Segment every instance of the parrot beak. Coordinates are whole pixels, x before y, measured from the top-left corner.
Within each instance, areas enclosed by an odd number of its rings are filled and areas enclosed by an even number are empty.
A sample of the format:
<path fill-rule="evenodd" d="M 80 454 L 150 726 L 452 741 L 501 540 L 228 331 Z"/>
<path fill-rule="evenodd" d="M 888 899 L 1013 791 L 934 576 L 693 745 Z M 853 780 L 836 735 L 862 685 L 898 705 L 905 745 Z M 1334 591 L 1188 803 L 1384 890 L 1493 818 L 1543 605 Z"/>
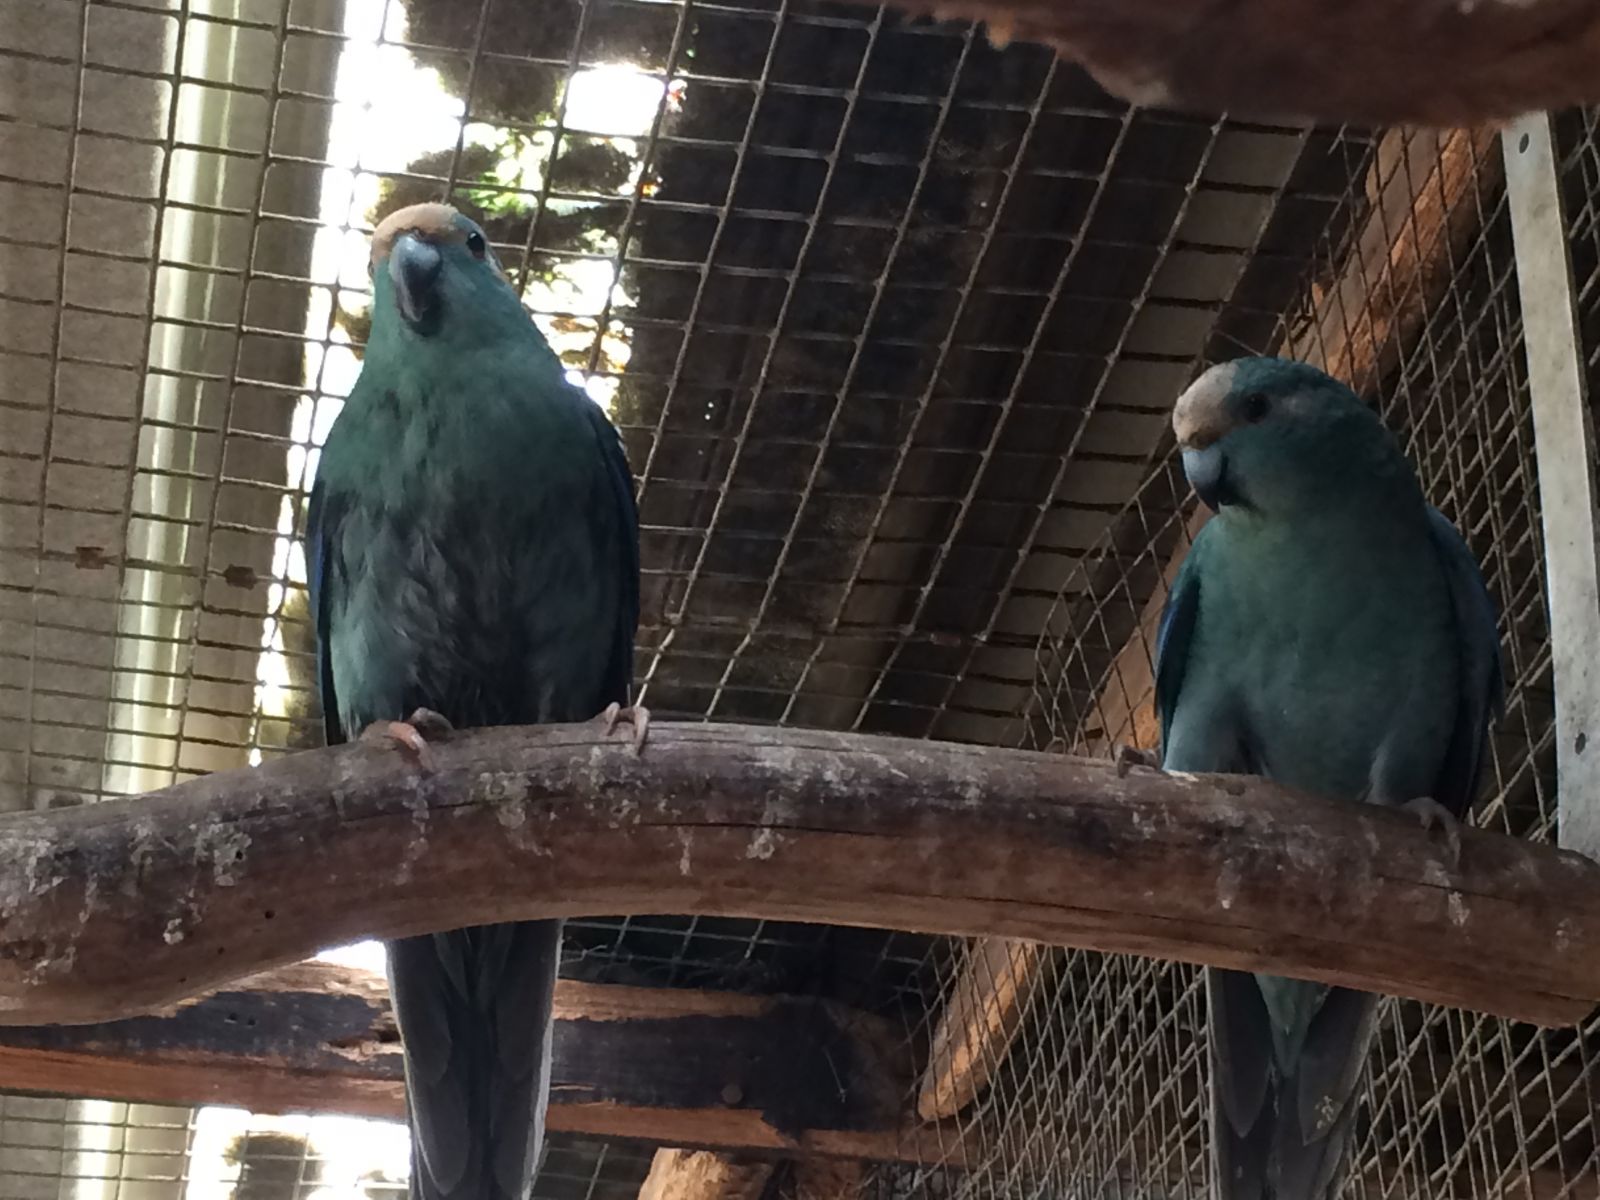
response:
<path fill-rule="evenodd" d="M 1226 504 L 1238 502 L 1241 498 L 1231 485 L 1227 477 L 1227 460 L 1218 443 L 1213 443 L 1203 448 L 1182 450 L 1182 457 L 1185 475 L 1198 496 L 1214 513 Z"/>
<path fill-rule="evenodd" d="M 436 285 L 442 266 L 442 256 L 437 248 L 410 232 L 396 239 L 390 254 L 388 268 L 398 308 L 408 324 L 423 331 L 436 315 L 438 304 Z"/>

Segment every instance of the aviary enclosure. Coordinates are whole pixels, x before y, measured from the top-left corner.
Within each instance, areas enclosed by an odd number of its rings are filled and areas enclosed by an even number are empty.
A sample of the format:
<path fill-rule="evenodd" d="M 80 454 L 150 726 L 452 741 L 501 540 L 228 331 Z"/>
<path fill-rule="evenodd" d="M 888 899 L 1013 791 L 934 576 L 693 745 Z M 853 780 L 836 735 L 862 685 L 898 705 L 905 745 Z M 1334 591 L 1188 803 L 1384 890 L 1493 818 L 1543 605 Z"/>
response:
<path fill-rule="evenodd" d="M 1435 503 L 1469 535 L 1500 609 L 1509 694 L 1476 824 L 1539 843 L 1594 837 L 1600 782 L 1582 754 L 1596 700 L 1594 466 L 1585 399 L 1600 360 L 1600 125 L 1590 110 L 1438 130 L 1226 118 L 1123 103 L 1068 57 L 1006 36 L 1039 34 L 1042 6 L 977 25 L 819 0 L 3 0 L 0 20 L 0 809 L 34 817 L 273 760 L 319 744 L 299 534 L 318 447 L 358 368 L 366 320 L 365 234 L 388 210 L 443 194 L 484 223 L 569 371 L 621 426 L 640 488 L 644 605 L 635 678 L 672 754 L 669 721 L 790 727 L 1106 758 L 1115 742 L 1152 745 L 1150 647 L 1164 586 L 1201 516 L 1173 459 L 1169 406 L 1200 366 L 1250 351 L 1313 360 L 1372 400 L 1403 439 Z M 537 1200 L 1197 1197 L 1207 1195 L 1205 1009 L 1197 968 L 1159 958 L 794 920 L 665 915 L 574 919 L 559 993 L 552 1133 Z M 126 1022 L 1 1030 L 0 1197 L 12 1200 L 292 1200 L 404 1194 L 399 1057 L 370 947 L 355 945 Z M 1595 993 L 1491 1010 L 1564 1015 L 1542 1026 L 1407 1000 L 1385 1005 L 1349 1196 L 1582 1200 L 1600 1198 L 1600 1017 Z M 1597 97 L 1560 89 L 1560 54 L 1595 65 L 1594 35 L 1571 23 L 1525 96 L 1500 77 L 1490 113 L 1464 99 L 1367 91 L 1368 119 L 1476 119 Z M 1506 974 L 1561 950 L 1570 926 L 1548 912 L 1547 941 L 1506 947 Z M 1255 79 L 1265 112 L 1309 87 L 1290 62 Z M 1182 89 L 1116 62 L 1100 77 L 1149 101 Z M 1202 113 L 1252 91 L 1189 74 Z M 1594 930 L 1600 906 L 1591 887 L 1571 926 Z"/>

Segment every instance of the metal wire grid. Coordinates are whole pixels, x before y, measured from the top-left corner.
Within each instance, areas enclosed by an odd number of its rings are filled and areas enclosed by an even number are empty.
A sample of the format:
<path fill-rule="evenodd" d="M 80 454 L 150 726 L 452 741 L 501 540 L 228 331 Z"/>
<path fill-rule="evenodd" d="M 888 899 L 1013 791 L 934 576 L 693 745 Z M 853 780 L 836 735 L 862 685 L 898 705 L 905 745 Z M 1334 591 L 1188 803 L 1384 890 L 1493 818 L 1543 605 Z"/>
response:
<path fill-rule="evenodd" d="M 1508 216 L 1493 142 L 1473 141 L 1472 186 L 1455 201 L 1471 239 L 1440 235 L 1435 263 L 1415 266 L 1400 288 L 1429 302 L 1417 329 L 1397 321 L 1391 342 L 1375 347 L 1370 385 L 1381 411 L 1403 439 L 1431 498 L 1469 537 L 1500 609 L 1509 698 L 1476 820 L 1517 836 L 1550 839 L 1554 829 L 1553 705 L 1533 441 Z M 1600 1195 L 1595 1119 L 1600 1082 L 1600 1013 L 1579 1029 L 1549 1031 L 1413 1003 L 1390 1003 L 1372 1055 L 1362 1138 L 1345 1193 L 1352 1196 L 1573 1197 Z M 1038 1127 L 1036 1115 L 1081 1106 L 1053 1153 L 1072 1164 L 1072 1195 L 1143 1195 L 1205 1195 L 1204 997 L 1195 971 L 1167 964 L 1073 952 L 1059 957 L 1060 985 L 1040 988 L 1009 1061 L 1026 1054 L 1028 1066 L 991 1064 L 999 1081 L 968 1119 L 989 1145 Z M 1041 646 L 1031 741 L 1061 749 L 1107 748 L 1113 739 L 1148 744 L 1154 729 L 1131 715 L 1150 699 L 1149 620 L 1164 593 L 1163 572 L 1187 539 L 1190 510 L 1171 502 L 1182 480 L 1170 460 L 1159 464 L 1119 524 L 1140 532 L 1123 544 L 1109 534 L 1081 574 L 1081 588 L 1065 588 Z M 1597 153 L 1593 114 L 1567 119 L 1567 178 L 1577 282 L 1593 373 Z M 1367 281 L 1380 279 L 1386 262 L 1361 262 L 1362 240 L 1344 236 L 1363 219 L 1380 221 L 1383 247 L 1394 245 L 1412 215 L 1389 218 L 1370 200 L 1385 189 L 1380 162 L 1376 187 L 1351 189 L 1346 217 L 1333 222 L 1300 310 L 1327 296 L 1329 278 L 1353 265 Z M 1436 171 L 1412 152 L 1390 158 L 1413 201 L 1437 198 L 1445 171 L 1442 150 Z M 1279 346 L 1315 323 L 1291 311 L 1273 341 Z"/>
<path fill-rule="evenodd" d="M 947 952 L 942 942 L 901 931 L 863 930 L 784 922 L 681 916 L 638 916 L 617 919 L 569 920 L 563 939 L 563 976 L 598 983 L 697 988 L 764 994 L 826 994 L 855 1008 L 898 1017 L 908 1010 L 920 1013 L 937 993 L 936 974 Z"/>
<path fill-rule="evenodd" d="M 1005 608 L 1021 573 L 1050 553 L 1040 493 L 1073 483 L 1068 457 L 1110 476 L 1125 454 L 1107 427 L 1116 417 L 1143 438 L 1157 422 L 1096 398 L 1110 374 L 1070 336 L 1090 317 L 1117 346 L 1134 333 L 1134 300 L 1161 301 L 1155 270 L 1174 276 L 1168 215 L 1191 189 L 1194 159 L 1229 160 L 1201 188 L 1220 201 L 1251 191 L 1252 158 L 1298 144 L 1298 132 L 1210 128 L 1117 111 L 1043 56 L 847 8 L 845 17 L 704 7 L 697 20 L 739 23 L 726 66 L 752 78 L 699 73 L 671 60 L 686 41 L 680 10 L 662 71 L 718 97 L 665 130 L 659 113 L 633 195 L 604 202 L 623 214 L 614 252 L 541 242 L 556 169 L 531 197 L 523 263 L 611 261 L 640 293 L 625 317 L 634 356 L 614 406 L 641 466 L 648 598 L 641 675 L 656 707 L 672 713 L 928 731 L 981 645 L 1030 635 Z M 305 741 L 313 716 L 303 702 L 285 719 L 261 712 L 255 698 L 261 615 L 278 617 L 285 641 L 304 640 L 276 551 L 287 453 L 315 448 L 289 412 L 303 393 L 301 313 L 314 220 L 306 186 L 330 108 L 333 4 L 214 4 L 164 11 L 108 0 L 78 7 L 32 5 L 46 25 L 74 15 L 59 44 L 8 51 L 20 79 L 10 134 L 24 175 L 5 181 L 25 213 L 60 207 L 52 222 L 21 221 L 6 245 L 60 274 L 59 286 L 11 294 L 7 573 L 14 747 L 6 759 L 12 805 L 61 803 L 191 775 Z M 786 45 L 831 45 L 855 40 L 854 76 L 831 88 L 782 80 Z M 265 56 L 243 80 L 213 78 L 189 50 L 224 37 Z M 566 62 L 480 52 L 470 63 L 575 69 L 584 62 L 582 13 Z M 831 138 L 785 130 L 795 98 L 812 114 L 842 103 Z M 172 199 L 173 177 L 206 172 L 230 204 Z M 179 136 L 222 97 L 252 120 Z M 901 139 L 926 114 L 917 155 L 876 149 L 889 132 Z M 609 295 L 599 315 L 546 314 L 596 331 L 623 307 Z M 925 93 L 871 90 L 875 70 L 915 79 Z M 146 172 L 113 175 L 104 158 L 145 149 Z M 1224 297 L 1164 301 L 1175 315 L 1205 317 Z M 164 70 L 127 65 L 142 36 Z M 128 112 L 143 107 L 163 135 L 138 136 Z M 730 120 L 722 94 L 747 93 L 742 120 Z M 488 5 L 461 28 L 486 39 Z M 1128 348 L 1128 362 L 1163 363 L 1159 338 L 1154 354 Z M 1002 697 L 969 711 L 989 719 L 1009 708 Z M 1087 498 L 1102 507 L 1122 499 L 1113 486 Z M 213 244 L 193 249 L 196 221 Z"/>
<path fill-rule="evenodd" d="M 0 1096 L 0 1197 L 9 1200 L 308 1200 L 322 1188 L 352 1189 L 371 1200 L 392 1200 L 405 1195 L 405 1182 L 343 1153 L 363 1122 L 347 1121 L 333 1131 L 302 1122 L 264 1122 L 239 1115 L 214 1136 L 221 1122 L 202 1124 L 192 1110 L 143 1104 Z M 635 1200 L 652 1161 L 649 1150 L 600 1143 L 572 1135 L 552 1133 L 531 1200 Z"/>
<path fill-rule="evenodd" d="M 475 3 L 474 19 L 439 27 L 464 56 L 395 40 L 411 57 L 465 69 L 467 106 L 480 83 L 502 104 L 498 69 L 555 70 L 561 91 L 536 188 L 463 188 L 464 132 L 447 158 L 385 173 L 392 184 L 521 197 L 518 237 L 498 239 L 524 282 L 556 266 L 606 260 L 638 295 L 630 306 L 609 291 L 599 313 L 541 312 L 547 329 L 589 329 L 587 367 L 605 367 L 601 334 L 631 334 L 633 356 L 612 407 L 642 467 L 647 597 L 643 676 L 657 711 L 842 725 L 891 726 L 896 711 L 935 715 L 980 643 L 937 615 L 963 599 L 980 634 L 1002 614 L 1001 569 L 1041 528 L 1067 449 L 1104 475 L 1154 424 L 1139 402 L 1119 408 L 1105 354 L 1135 336 L 1136 300 L 1162 308 L 1157 272 L 1173 273 L 1175 212 L 1206 209 L 1220 234 L 1205 266 L 1241 269 L 1247 254 L 1226 233 L 1227 213 L 1268 193 L 1299 151 L 1301 132 L 1198 124 L 1127 113 L 1035 49 L 996 54 L 970 31 L 905 25 L 883 14 L 818 5 L 699 6 L 661 10 L 633 4 L 581 9 L 563 55 L 501 53 L 500 7 Z M 283 512 L 323 431 L 339 302 L 321 332 L 300 330 L 312 297 L 335 289 L 313 266 L 319 212 L 313 186 L 339 106 L 384 100 L 338 93 L 340 53 L 353 42 L 334 2 L 101 3 L 18 3 L 0 15 L 6 191 L 3 391 L 4 801 L 9 808 L 74 803 L 226 767 L 310 741 L 303 606 L 283 547 Z M 819 986 L 869 1008 L 926 995 L 929 949 L 908 939 L 668 918 L 574 923 L 568 973 L 755 988 Z M 696 90 L 678 120 L 657 109 L 630 194 L 593 203 L 622 219 L 612 246 L 577 239 L 556 210 L 566 115 L 566 94 L 608 12 L 672 15 L 664 58 L 636 51 L 633 62 Z M 258 666 L 274 635 L 283 641 L 290 705 L 266 712 Z M 1169 321 L 1211 314 L 1225 297 L 1202 272 L 1167 303 Z M 1129 365 L 1160 368 L 1172 331 L 1145 327 Z M 741 541 L 777 546 L 770 576 L 752 574 Z M 1084 496 L 1090 517 L 1117 498 L 1104 484 Z M 1086 354 L 1074 335 L 1087 322 L 1106 345 Z M 832 64 L 834 87 L 814 82 L 814 54 Z M 1078 403 L 1062 378 L 1086 381 L 1094 400 Z M 854 42 L 853 78 L 835 69 Z"/>
<path fill-rule="evenodd" d="M 384 173 L 394 203 L 404 187 L 452 189 L 465 204 L 511 203 L 515 216 L 492 224 L 524 286 L 550 269 L 603 261 L 618 280 L 594 313 L 542 312 L 547 329 L 590 334 L 577 356 L 619 386 L 612 407 L 641 465 L 647 605 L 640 674 L 658 712 L 922 731 L 943 711 L 963 717 L 942 732 L 970 737 L 1005 729 L 1026 680 L 1032 615 L 1076 541 L 1114 506 L 1158 435 L 1165 391 L 1140 388 L 1194 353 L 1251 257 L 1237 218 L 1318 199 L 1285 194 L 1305 134 L 1129 113 L 1035 48 L 997 53 L 969 29 L 904 24 L 879 12 L 822 5 L 572 6 L 531 34 L 505 5 L 389 2 L 379 22 L 406 11 L 441 44 L 384 43 L 463 81 L 467 115 L 547 138 L 538 186 L 514 187 L 456 175 L 472 157 L 463 131 L 445 153 Z M 20 3 L 8 13 L 6 131 L 17 175 L 1 180 L 22 219 L 0 232 L 8 261 L 4 513 L 5 795 L 8 806 L 38 806 L 137 790 L 315 741 L 303 595 L 294 584 L 285 522 L 338 392 L 326 378 L 344 298 L 312 263 L 319 220 L 312 185 L 340 110 L 384 103 L 383 91 L 340 93 L 339 62 L 355 41 L 333 0 L 213 0 L 189 4 Z M 626 42 L 632 65 L 689 90 L 681 111 L 659 105 L 626 193 L 579 187 L 562 139 L 600 140 L 565 126 L 571 82 Z M 263 709 L 261 651 L 275 637 L 283 646 L 282 711 Z M 544 123 L 503 115 L 521 89 L 556 104 Z M 632 338 L 626 373 L 606 368 L 602 334 Z M 711 960 L 676 977 L 712 979 L 728 955 L 694 939 Z M 326 327 L 303 332 L 306 295 L 325 297 Z M 616 936 L 599 924 L 574 936 L 589 956 Z M 596 215 L 575 227 L 560 204 L 585 204 Z"/>
<path fill-rule="evenodd" d="M 1259 344 L 1249 322 L 1274 319 L 1344 184 L 1287 187 L 1305 156 L 1302 131 L 1177 121 L 1123 111 L 1034 49 L 995 52 L 967 29 L 910 25 L 867 9 L 779 3 L 660 8 L 637 60 L 690 90 L 682 114 L 656 111 L 629 195 L 603 198 L 616 233 L 599 251 L 563 232 L 552 202 L 566 199 L 553 166 L 535 189 L 498 188 L 534 201 L 518 240 L 523 282 L 555 262 L 610 261 L 637 291 L 635 302 L 542 316 L 593 333 L 585 365 L 608 377 L 600 335 L 628 332 L 633 344 L 612 406 L 643 474 L 647 608 L 639 671 L 658 712 L 1009 740 L 1032 669 L 1032 642 L 1063 577 L 1112 560 L 1088 549 L 1160 455 L 1164 407 L 1210 338 Z M 254 699 L 261 621 L 272 612 L 293 642 L 293 587 L 272 598 L 280 497 L 295 491 L 282 460 L 316 438 L 294 428 L 290 406 L 303 393 L 301 314 L 316 215 L 302 174 L 321 169 L 340 28 L 334 3 L 18 4 L 0 54 L 21 84 L 5 91 L 6 301 L 4 603 L 9 708 L 6 796 L 13 808 L 104 794 L 107 767 L 178 778 L 295 744 L 310 712 L 267 718 Z M 1079 1033 L 1046 1021 L 1060 1053 L 1034 1051 L 1027 1080 L 1070 1052 L 1085 1066 L 1070 1105 L 994 1141 L 991 1160 L 1042 1164 L 1063 1190 L 1121 1186 L 1128 1156 L 1193 1179 L 1199 1151 L 1162 1131 L 1193 1128 L 1199 1085 L 1192 986 L 1180 969 L 1072 959 Z M 467 105 L 480 87 L 499 105 L 507 75 L 552 71 L 562 95 L 547 132 L 546 164 L 587 135 L 567 127 L 566 84 L 617 37 L 608 14 L 652 12 L 646 5 L 579 6 L 562 54 L 503 52 L 507 6 L 474 2 L 433 46 L 405 43 L 411 55 L 465 70 Z M 597 968 L 620 955 L 644 972 L 701 981 L 723 964 L 716 939 L 746 963 L 767 930 L 637 920 L 591 926 Z M 1109 1047 L 1121 1058 L 1187 1045 L 1112 1112 Z M 244 75 L 209 76 L 188 50 L 221 38 L 264 54 Z M 396 183 L 457 187 L 464 136 L 441 169 L 386 172 Z M 200 315 L 161 305 L 178 274 L 206 281 Z M 254 110 L 250 122 L 192 133 L 189 122 L 226 106 Z M 174 201 L 174 179 L 210 170 L 216 198 Z M 173 229 L 210 221 L 206 253 L 176 256 Z M 1171 524 L 1183 498 L 1168 476 L 1145 533 Z M 183 414 L 150 411 L 164 380 L 182 391 Z M 1058 1136 L 1077 1139 L 1091 1170 L 1069 1168 Z M 985 1186 L 1008 1191 L 1031 1174 L 1008 1165 Z M 1259 245 L 1275 216 L 1301 235 Z M 130 674 L 139 719 L 117 723 Z M 1154 987 L 1176 996 L 1166 1007 L 1131 1005 Z M 153 501 L 184 487 L 183 515 Z M 1125 555 L 1144 544 L 1115 528 Z M 1355 138 L 1326 157 L 1359 156 Z"/>
<path fill-rule="evenodd" d="M 981 1057 L 985 1091 L 959 1115 L 951 1149 L 962 1165 L 942 1179 L 943 1187 L 957 1195 L 1046 1194 L 1069 1196 L 1184 1195 L 1203 1178 L 1203 1005 L 1196 975 L 1184 967 L 1147 960 L 1016 947 L 979 973 L 979 991 L 1002 996 L 1022 982 L 1021 1021 L 1007 1053 L 990 1044 L 967 1048 Z M 1022 737 L 1032 744 L 1085 754 L 1104 742 L 1113 722 L 1070 694 L 1095 696 L 1139 622 L 1189 516 L 1189 492 L 1171 463 L 1170 442 L 1156 441 L 1139 464 L 1146 481 L 1089 552 L 1083 553 L 1042 621 L 1035 703 Z M 1284 287 L 1283 258 L 1302 271 L 1308 263 L 1304 246 L 1338 242 L 1352 217 L 1348 196 L 1311 191 L 1308 210 L 1284 202 L 1297 178 L 1289 176 L 1248 233 L 1254 277 L 1245 273 L 1207 341 L 1180 367 L 1185 380 L 1202 360 L 1269 346 L 1293 301 L 1294 286 Z M 1364 135 L 1318 132 L 1302 158 L 1301 172 L 1339 190 L 1360 179 L 1372 153 Z M 941 964 L 942 991 L 949 996 L 961 986 L 963 965 L 987 962 L 975 952 Z M 934 1013 L 911 1036 L 926 1043 Z M 1094 690 L 1078 682 L 1092 670 Z M 889 1191 L 900 1181 L 879 1181 Z"/>

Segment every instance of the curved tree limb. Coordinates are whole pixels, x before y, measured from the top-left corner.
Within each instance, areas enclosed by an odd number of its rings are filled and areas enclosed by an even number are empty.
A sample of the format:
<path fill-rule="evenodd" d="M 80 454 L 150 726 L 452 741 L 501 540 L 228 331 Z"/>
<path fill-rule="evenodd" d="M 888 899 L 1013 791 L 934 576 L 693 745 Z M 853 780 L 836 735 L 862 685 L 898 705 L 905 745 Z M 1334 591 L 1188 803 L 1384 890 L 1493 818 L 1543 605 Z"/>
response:
<path fill-rule="evenodd" d="M 425 775 L 392 749 L 361 744 L 297 754 L 258 768 L 213 775 L 136 799 L 0 819 L 0 1024 L 81 1023 L 127 1016 L 359 937 L 389 937 L 527 917 L 669 912 L 753 916 L 959 934 L 990 934 L 1313 978 L 1545 1023 L 1577 1021 L 1600 999 L 1600 866 L 1573 854 L 1480 831 L 1464 831 L 1460 870 L 1445 867 L 1442 846 L 1407 816 L 1294 797 L 1263 781 L 1235 777 L 1187 778 L 1137 770 L 1122 780 L 1102 761 L 879 737 L 718 725 L 657 726 L 642 757 L 591 724 L 462 733 L 434 746 L 435 774 Z"/>

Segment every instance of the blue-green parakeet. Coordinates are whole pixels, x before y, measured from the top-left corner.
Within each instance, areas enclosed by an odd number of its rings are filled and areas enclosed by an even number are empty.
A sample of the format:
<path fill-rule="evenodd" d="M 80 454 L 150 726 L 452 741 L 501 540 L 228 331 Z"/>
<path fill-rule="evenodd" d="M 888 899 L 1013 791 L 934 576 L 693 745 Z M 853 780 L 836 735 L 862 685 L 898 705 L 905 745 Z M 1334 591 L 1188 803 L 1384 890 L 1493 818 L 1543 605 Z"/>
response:
<path fill-rule="evenodd" d="M 600 712 L 632 719 L 637 747 L 647 725 L 644 710 L 626 710 L 639 605 L 638 528 L 632 480 L 618 434 L 595 403 L 565 380 L 562 365 L 530 319 L 477 225 L 446 206 L 428 203 L 394 213 L 374 231 L 372 322 L 361 373 L 324 446 L 309 507 L 306 552 L 329 743 L 368 729 L 398 741 L 427 766 L 426 734 L 462 726 L 578 721 Z M 408 1109 L 413 1141 L 411 1195 L 426 1200 L 522 1200 L 538 1162 L 547 1098 L 552 995 L 559 954 L 560 922 L 542 921 L 486 926 L 388 943 L 390 988 L 406 1058 Z"/>
<path fill-rule="evenodd" d="M 1411 467 L 1376 415 L 1350 390 L 1310 365 L 1253 357 L 1212 367 L 1180 397 L 1172 418 L 1187 477 L 1215 515 L 1196 538 L 1168 597 L 1158 636 L 1156 686 L 1165 769 L 1259 774 L 1301 791 L 1335 799 L 1409 808 L 1451 837 L 1476 794 L 1491 715 L 1501 708 L 1503 687 L 1494 609 L 1476 563 L 1457 531 L 1427 503 Z M 1213 969 L 1207 975 L 1210 1022 L 1214 1166 L 1221 1200 L 1326 1200 L 1340 1184 L 1357 1106 L 1355 1095 L 1375 1023 L 1376 996 L 1321 984 Z"/>

